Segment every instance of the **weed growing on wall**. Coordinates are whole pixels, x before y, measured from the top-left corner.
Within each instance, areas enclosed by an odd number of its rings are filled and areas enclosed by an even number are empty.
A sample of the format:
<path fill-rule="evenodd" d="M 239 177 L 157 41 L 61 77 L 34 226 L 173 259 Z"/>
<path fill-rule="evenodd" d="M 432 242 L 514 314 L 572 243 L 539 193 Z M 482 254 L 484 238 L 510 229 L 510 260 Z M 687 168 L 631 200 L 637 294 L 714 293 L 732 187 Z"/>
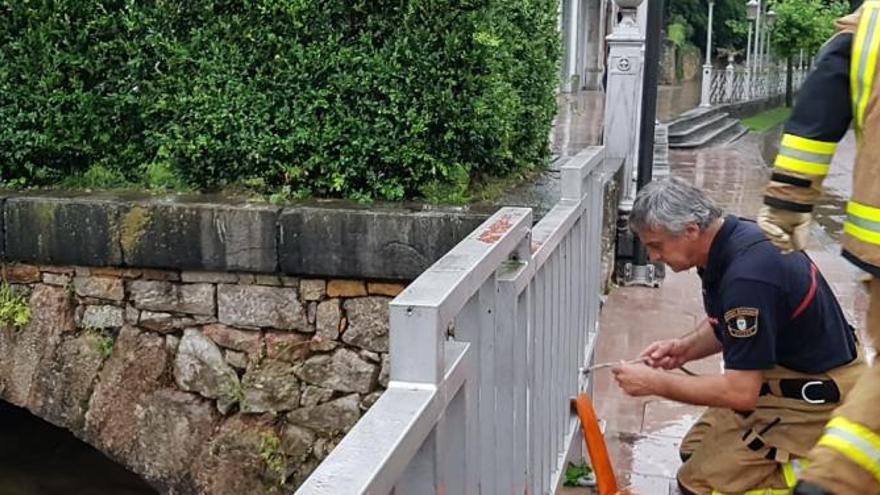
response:
<path fill-rule="evenodd" d="M 13 328 L 17 329 L 25 326 L 31 321 L 31 309 L 25 296 L 16 293 L 10 285 L 4 281 L 0 286 L 0 326 L 8 328 Z"/>
<path fill-rule="evenodd" d="M 269 431 L 261 433 L 260 456 L 266 465 L 267 469 L 277 478 L 279 487 L 285 483 L 287 476 L 287 458 L 281 447 L 281 441 L 277 434 L 273 431 Z"/>

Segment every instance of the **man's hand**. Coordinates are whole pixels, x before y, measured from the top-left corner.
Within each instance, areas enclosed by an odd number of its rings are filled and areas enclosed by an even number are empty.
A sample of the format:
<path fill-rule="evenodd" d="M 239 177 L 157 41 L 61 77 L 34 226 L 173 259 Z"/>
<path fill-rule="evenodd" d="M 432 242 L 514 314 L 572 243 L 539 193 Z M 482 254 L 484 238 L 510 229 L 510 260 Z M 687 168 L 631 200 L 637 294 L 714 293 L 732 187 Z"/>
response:
<path fill-rule="evenodd" d="M 658 394 L 657 385 L 659 372 L 643 365 L 622 365 L 612 369 L 615 379 L 620 387 L 629 395 L 635 397 Z"/>
<path fill-rule="evenodd" d="M 809 238 L 809 230 L 812 217 L 811 213 L 794 212 L 763 205 L 760 210 L 756 222 L 772 243 L 786 253 L 805 249 Z"/>
<path fill-rule="evenodd" d="M 644 363 L 653 368 L 660 368 L 669 370 L 678 368 L 687 362 L 686 353 L 686 346 L 682 340 L 678 339 L 670 339 L 655 342 L 651 344 L 641 353 L 639 357 L 644 358 Z"/>

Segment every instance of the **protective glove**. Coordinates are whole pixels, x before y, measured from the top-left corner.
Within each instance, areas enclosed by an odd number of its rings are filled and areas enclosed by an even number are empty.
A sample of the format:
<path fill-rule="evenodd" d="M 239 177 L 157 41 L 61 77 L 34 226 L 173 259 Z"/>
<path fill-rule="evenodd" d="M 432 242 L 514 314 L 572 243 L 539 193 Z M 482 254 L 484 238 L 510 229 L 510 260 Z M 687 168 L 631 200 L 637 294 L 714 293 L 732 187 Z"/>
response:
<path fill-rule="evenodd" d="M 781 249 L 785 253 L 804 250 L 809 239 L 809 230 L 812 217 L 811 213 L 794 212 L 764 205 L 759 211 L 757 221 L 759 226 L 772 243 Z"/>

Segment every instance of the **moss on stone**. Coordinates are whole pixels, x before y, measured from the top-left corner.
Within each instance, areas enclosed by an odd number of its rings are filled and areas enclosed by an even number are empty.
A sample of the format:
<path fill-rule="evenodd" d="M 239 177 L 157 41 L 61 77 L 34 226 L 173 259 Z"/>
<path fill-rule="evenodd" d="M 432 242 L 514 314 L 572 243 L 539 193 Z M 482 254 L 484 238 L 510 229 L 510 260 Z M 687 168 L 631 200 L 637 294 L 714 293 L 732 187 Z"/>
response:
<path fill-rule="evenodd" d="M 124 216 L 121 223 L 121 243 L 124 253 L 132 252 L 138 244 L 152 218 L 152 214 L 148 208 L 140 206 L 133 206 Z"/>

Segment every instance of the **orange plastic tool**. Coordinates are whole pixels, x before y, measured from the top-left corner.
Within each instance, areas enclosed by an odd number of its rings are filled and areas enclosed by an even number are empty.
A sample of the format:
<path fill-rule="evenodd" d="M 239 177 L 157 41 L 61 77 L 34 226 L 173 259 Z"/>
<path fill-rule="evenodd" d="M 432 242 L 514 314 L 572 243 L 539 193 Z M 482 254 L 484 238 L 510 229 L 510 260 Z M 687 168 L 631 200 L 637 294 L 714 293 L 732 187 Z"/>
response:
<path fill-rule="evenodd" d="M 575 408 L 580 420 L 588 452 L 597 483 L 598 495 L 633 495 L 629 492 L 619 489 L 616 478 L 603 435 L 600 429 L 593 405 L 587 394 L 580 394 L 575 400 Z"/>

